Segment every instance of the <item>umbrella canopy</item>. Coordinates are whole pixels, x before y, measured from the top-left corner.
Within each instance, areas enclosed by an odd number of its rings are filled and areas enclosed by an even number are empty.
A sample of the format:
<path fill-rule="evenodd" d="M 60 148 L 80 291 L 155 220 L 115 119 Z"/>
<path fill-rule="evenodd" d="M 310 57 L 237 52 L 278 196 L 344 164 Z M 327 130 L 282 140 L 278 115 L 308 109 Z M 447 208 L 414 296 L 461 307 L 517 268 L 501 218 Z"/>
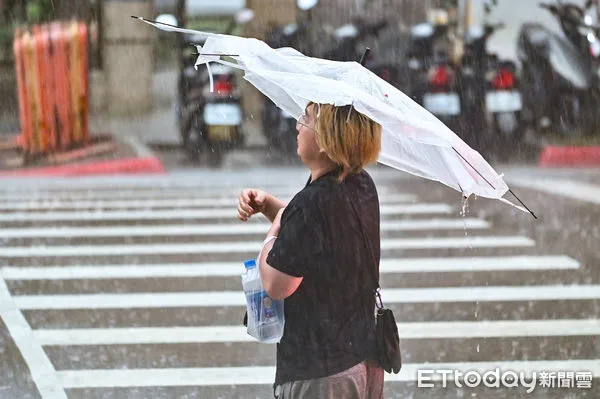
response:
<path fill-rule="evenodd" d="M 197 45 L 199 54 L 195 67 L 213 62 L 229 65 L 243 70 L 245 78 L 278 106 L 298 119 L 303 114 L 308 103 L 332 104 L 337 106 L 352 105 L 354 110 L 367 116 L 382 126 L 382 149 L 377 162 L 415 175 L 440 182 L 460 192 L 467 198 L 472 194 L 488 198 L 497 199 L 515 206 L 502 197 L 509 189 L 503 179 L 484 159 L 479 153 L 471 148 L 442 122 L 399 90 L 357 62 L 341 62 L 309 57 L 291 48 L 274 49 L 258 39 L 193 31 L 206 37 L 202 46 Z M 192 31 L 138 18 L 160 29 L 187 33 Z M 224 61 L 221 56 L 231 57 L 235 62 Z"/>

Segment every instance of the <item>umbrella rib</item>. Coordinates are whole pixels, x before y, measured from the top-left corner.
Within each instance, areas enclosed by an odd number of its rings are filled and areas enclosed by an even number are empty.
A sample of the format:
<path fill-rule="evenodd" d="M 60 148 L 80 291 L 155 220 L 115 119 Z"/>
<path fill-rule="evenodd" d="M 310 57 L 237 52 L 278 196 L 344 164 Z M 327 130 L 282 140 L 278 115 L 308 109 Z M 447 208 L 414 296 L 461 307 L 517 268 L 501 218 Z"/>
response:
<path fill-rule="evenodd" d="M 368 56 L 372 50 L 368 47 L 367 46 L 361 58 L 359 63 L 364 67 Z M 353 109 L 353 103 L 352 101 L 347 117 L 346 122 L 348 122 L 351 113 Z"/>
<path fill-rule="evenodd" d="M 482 179 L 492 187 L 492 189 L 496 190 L 496 188 L 480 173 L 477 169 L 473 167 L 470 162 L 463 157 L 454 147 L 451 148 L 470 166 Z"/>
<path fill-rule="evenodd" d="M 236 54 L 226 54 L 208 53 L 197 53 L 198 55 L 207 56 L 218 56 L 235 57 L 240 57 L 240 55 Z"/>
<path fill-rule="evenodd" d="M 452 148 L 469 166 L 482 178 L 495 190 L 495 188 L 478 170 L 472 166 L 470 162 L 463 157 L 453 146 Z M 509 190 L 508 190 L 519 202 L 535 219 L 538 219 L 534 212 L 529 209 L 513 191 L 509 188 Z"/>
<path fill-rule="evenodd" d="M 509 188 L 509 192 L 514 196 L 525 209 L 530 212 L 532 216 L 536 219 L 538 219 L 536 215 L 526 206 L 514 192 Z"/>

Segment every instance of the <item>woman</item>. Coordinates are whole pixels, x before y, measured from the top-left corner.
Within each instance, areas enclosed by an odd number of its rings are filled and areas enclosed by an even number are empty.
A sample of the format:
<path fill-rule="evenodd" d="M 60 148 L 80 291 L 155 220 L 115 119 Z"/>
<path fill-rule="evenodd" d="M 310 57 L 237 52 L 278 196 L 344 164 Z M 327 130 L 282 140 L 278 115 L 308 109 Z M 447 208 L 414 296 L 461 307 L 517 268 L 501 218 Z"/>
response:
<path fill-rule="evenodd" d="M 283 337 L 277 347 L 277 367 L 274 388 L 276 398 L 381 398 L 383 394 L 383 370 L 374 362 L 375 324 L 374 314 L 375 302 L 373 291 L 377 284 L 380 253 L 379 201 L 375 185 L 363 166 L 376 161 L 381 147 L 381 126 L 348 106 L 336 107 L 331 105 L 310 103 L 297 124 L 298 154 L 311 173 L 306 187 L 287 204 L 262 190 L 246 189 L 240 194 L 237 217 L 243 222 L 260 211 L 272 222 L 259 259 L 260 274 L 265 290 L 273 299 L 284 299 L 285 325 Z"/>

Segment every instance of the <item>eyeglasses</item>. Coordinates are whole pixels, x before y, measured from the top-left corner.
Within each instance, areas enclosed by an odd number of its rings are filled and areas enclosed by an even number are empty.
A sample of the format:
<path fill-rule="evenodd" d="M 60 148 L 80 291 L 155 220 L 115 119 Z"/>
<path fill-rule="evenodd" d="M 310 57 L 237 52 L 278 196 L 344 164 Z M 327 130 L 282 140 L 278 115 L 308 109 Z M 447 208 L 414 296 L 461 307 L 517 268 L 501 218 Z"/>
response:
<path fill-rule="evenodd" d="M 309 125 L 310 122 L 307 115 L 305 114 L 303 114 L 298 118 L 297 123 L 308 128 L 314 131 L 315 132 L 317 132 L 316 128 L 313 127 Z"/>

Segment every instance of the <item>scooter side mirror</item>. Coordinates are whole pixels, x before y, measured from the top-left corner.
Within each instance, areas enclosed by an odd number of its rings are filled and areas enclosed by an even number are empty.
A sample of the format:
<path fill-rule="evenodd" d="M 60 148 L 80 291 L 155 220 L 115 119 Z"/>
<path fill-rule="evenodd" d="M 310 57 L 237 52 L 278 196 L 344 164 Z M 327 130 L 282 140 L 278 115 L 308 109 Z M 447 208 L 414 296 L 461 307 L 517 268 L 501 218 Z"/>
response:
<path fill-rule="evenodd" d="M 297 0 L 297 4 L 298 8 L 304 11 L 310 10 L 311 9 L 315 7 L 318 2 L 318 0 Z"/>
<path fill-rule="evenodd" d="M 538 3 L 538 6 L 543 9 L 545 9 L 551 12 L 551 13 L 555 13 L 557 10 L 557 8 L 553 5 L 545 3 Z"/>
<path fill-rule="evenodd" d="M 254 19 L 254 11 L 250 9 L 244 9 L 242 10 L 241 10 L 235 14 L 234 19 L 237 24 L 243 24 L 247 23 L 253 19 Z"/>
<path fill-rule="evenodd" d="M 176 17 L 172 14 L 161 14 L 156 17 L 155 21 L 164 24 L 170 25 L 176 27 L 178 27 L 178 21 Z"/>
<path fill-rule="evenodd" d="M 483 37 L 485 34 L 490 32 L 488 26 L 482 27 L 484 26 L 478 25 L 474 25 L 469 27 L 467 31 L 466 38 L 467 42 L 469 42 L 477 40 Z"/>

